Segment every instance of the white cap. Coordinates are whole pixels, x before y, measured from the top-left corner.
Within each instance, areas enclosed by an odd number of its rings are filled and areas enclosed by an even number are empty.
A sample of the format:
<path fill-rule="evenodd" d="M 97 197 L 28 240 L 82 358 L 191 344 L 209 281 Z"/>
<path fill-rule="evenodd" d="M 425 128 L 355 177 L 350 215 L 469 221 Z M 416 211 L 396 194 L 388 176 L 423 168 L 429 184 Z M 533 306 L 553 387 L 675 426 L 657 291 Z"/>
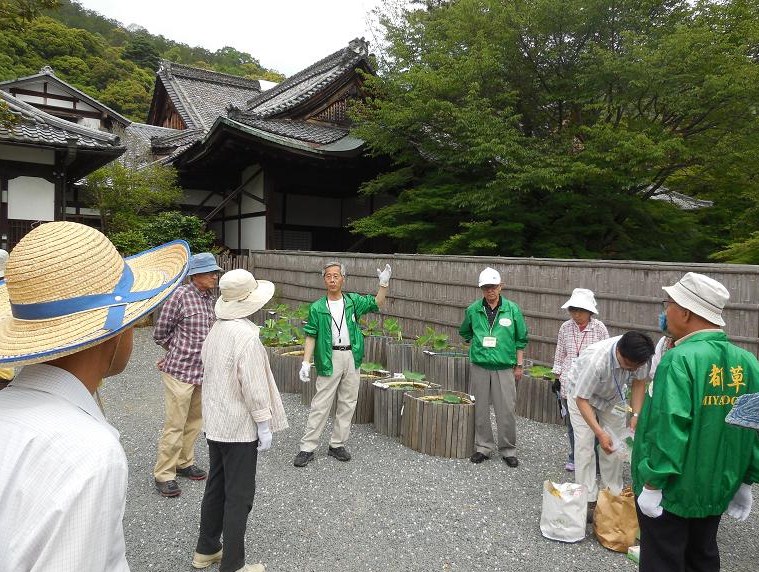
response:
<path fill-rule="evenodd" d="M 494 268 L 488 267 L 482 271 L 479 276 L 479 287 L 492 284 L 497 285 L 501 285 L 501 277 L 499 273 Z"/>
<path fill-rule="evenodd" d="M 598 313 L 595 299 L 593 291 L 585 288 L 575 288 L 569 300 L 561 306 L 562 309 L 566 309 L 572 307 L 586 310 L 594 314 Z"/>
<path fill-rule="evenodd" d="M 730 296 L 728 290 L 719 282 L 705 275 L 692 272 L 687 272 L 674 286 L 662 287 L 667 293 L 678 305 L 689 310 L 713 324 L 720 326 L 726 326 L 722 316 L 722 311 Z"/>

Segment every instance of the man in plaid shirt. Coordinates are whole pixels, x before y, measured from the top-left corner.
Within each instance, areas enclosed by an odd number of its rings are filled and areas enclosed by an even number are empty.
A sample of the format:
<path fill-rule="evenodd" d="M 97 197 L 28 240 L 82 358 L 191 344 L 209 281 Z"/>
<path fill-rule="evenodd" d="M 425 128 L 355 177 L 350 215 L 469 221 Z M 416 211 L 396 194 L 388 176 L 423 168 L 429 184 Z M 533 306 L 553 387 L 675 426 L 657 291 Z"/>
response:
<path fill-rule="evenodd" d="M 160 494 L 166 497 L 173 497 L 182 494 L 176 480 L 176 474 L 195 480 L 205 480 L 208 474 L 194 464 L 194 446 L 202 426 L 201 387 L 203 372 L 200 349 L 215 319 L 213 290 L 217 284 L 219 268 L 212 253 L 193 254 L 189 271 L 190 283 L 179 287 L 164 305 L 154 330 L 153 339 L 168 352 L 157 364 L 162 376 L 165 400 L 165 421 L 162 435 L 158 443 L 157 461 L 154 470 L 155 485 Z"/>

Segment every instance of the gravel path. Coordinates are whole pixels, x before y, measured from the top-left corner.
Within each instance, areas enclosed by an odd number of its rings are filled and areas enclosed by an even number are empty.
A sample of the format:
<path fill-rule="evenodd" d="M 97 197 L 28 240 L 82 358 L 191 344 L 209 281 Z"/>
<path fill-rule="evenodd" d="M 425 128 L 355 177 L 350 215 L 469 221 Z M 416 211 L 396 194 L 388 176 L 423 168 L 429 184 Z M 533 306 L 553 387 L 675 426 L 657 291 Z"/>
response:
<path fill-rule="evenodd" d="M 326 432 L 315 461 L 301 470 L 291 464 L 305 426 L 307 411 L 296 394 L 282 395 L 291 428 L 275 435 L 273 449 L 259 458 L 256 497 L 248 524 L 247 545 L 248 562 L 265 562 L 268 572 L 441 571 L 544 571 L 637 570 L 624 556 L 601 547 L 592 536 L 577 544 L 564 544 L 544 539 L 539 532 L 542 480 L 564 481 L 565 434 L 562 427 L 518 419 L 520 467 L 511 469 L 498 459 L 479 464 L 422 455 L 374 432 L 371 425 L 354 426 L 349 444 L 354 459 L 346 464 L 326 456 Z M 152 473 L 156 444 L 163 421 L 162 387 L 154 364 L 162 352 L 150 339 L 150 327 L 136 330 L 134 352 L 129 367 L 121 376 L 106 380 L 102 393 L 108 419 L 119 429 L 130 467 L 128 495 L 124 522 L 128 560 L 133 571 L 189 571 L 197 533 L 204 482 L 179 481 L 184 493 L 179 498 L 165 499 L 154 490 Z M 759 570 L 759 508 L 755 507 L 750 519 L 741 524 L 725 516 L 719 537 L 724 572 L 746 572 Z M 208 468 L 206 441 L 201 437 L 196 448 L 198 465 Z"/>

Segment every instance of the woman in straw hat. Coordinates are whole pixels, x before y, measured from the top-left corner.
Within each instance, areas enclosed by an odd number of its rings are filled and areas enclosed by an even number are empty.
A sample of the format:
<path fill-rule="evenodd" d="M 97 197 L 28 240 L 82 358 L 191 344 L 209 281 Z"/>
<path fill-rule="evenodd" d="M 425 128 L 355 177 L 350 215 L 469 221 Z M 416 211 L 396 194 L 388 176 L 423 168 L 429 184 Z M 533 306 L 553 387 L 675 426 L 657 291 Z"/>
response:
<path fill-rule="evenodd" d="M 204 342 L 201 353 L 204 369 L 202 411 L 205 433 L 209 448 L 210 470 L 202 503 L 199 537 L 192 564 L 196 568 L 205 568 L 216 562 L 220 562 L 219 572 L 261 572 L 266 569 L 262 564 L 246 565 L 244 537 L 248 516 L 254 499 L 257 455 L 271 447 L 272 433 L 288 427 L 282 402 L 271 371 L 267 355 L 259 337 L 259 328 L 246 318 L 262 307 L 273 296 L 275 287 L 271 282 L 256 279 L 247 270 L 237 269 L 225 273 L 219 281 L 220 296 L 215 305 L 217 319 Z M 223 552 L 221 541 L 222 535 L 224 540 Z"/>
<path fill-rule="evenodd" d="M 585 288 L 575 288 L 569 300 L 560 307 L 568 311 L 570 318 L 560 326 L 552 371 L 559 378 L 560 384 L 561 413 L 567 424 L 567 433 L 570 449 L 565 467 L 567 471 L 575 471 L 574 452 L 574 431 L 568 414 L 567 395 L 568 376 L 572 365 L 579 356 L 581 351 L 593 343 L 609 338 L 608 330 L 603 323 L 595 317 L 598 312 L 593 291 Z"/>
<path fill-rule="evenodd" d="M 185 241 L 175 241 L 124 260 L 102 232 L 73 222 L 53 222 L 40 225 L 22 238 L 9 257 L 5 282 L 0 282 L 0 364 L 25 367 L 0 395 L 0 522 L 0 551 L 3 570 L 128 570 L 122 524 L 127 482 L 127 461 L 116 430 L 107 423 L 93 396 L 103 378 L 120 373 L 126 366 L 132 350 L 133 323 L 152 310 L 180 284 L 187 270 L 189 250 Z"/>

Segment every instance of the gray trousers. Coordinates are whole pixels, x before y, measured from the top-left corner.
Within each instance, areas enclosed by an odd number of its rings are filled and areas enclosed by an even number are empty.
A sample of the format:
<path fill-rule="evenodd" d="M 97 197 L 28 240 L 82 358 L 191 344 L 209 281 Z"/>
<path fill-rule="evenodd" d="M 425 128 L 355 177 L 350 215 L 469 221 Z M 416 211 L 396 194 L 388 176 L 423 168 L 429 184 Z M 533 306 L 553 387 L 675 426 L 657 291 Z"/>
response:
<path fill-rule="evenodd" d="M 515 409 L 516 393 L 514 373 L 514 369 L 494 370 L 487 370 L 471 363 L 471 389 L 475 399 L 475 447 L 477 452 L 490 456 L 497 450 L 502 457 L 516 456 L 516 420 Z M 497 431 L 496 441 L 493 435 L 490 413 L 491 404 L 495 412 Z"/>
<path fill-rule="evenodd" d="M 333 402 L 337 398 L 336 413 L 329 445 L 334 448 L 345 445 L 349 437 L 352 418 L 356 407 L 360 383 L 360 372 L 356 370 L 353 356 L 351 350 L 341 351 L 334 350 L 332 354 L 333 375 L 329 377 L 318 376 L 316 382 L 316 393 L 313 398 L 305 432 L 300 444 L 300 451 L 312 452 L 318 447 L 320 437 L 326 426 L 329 413 Z"/>

